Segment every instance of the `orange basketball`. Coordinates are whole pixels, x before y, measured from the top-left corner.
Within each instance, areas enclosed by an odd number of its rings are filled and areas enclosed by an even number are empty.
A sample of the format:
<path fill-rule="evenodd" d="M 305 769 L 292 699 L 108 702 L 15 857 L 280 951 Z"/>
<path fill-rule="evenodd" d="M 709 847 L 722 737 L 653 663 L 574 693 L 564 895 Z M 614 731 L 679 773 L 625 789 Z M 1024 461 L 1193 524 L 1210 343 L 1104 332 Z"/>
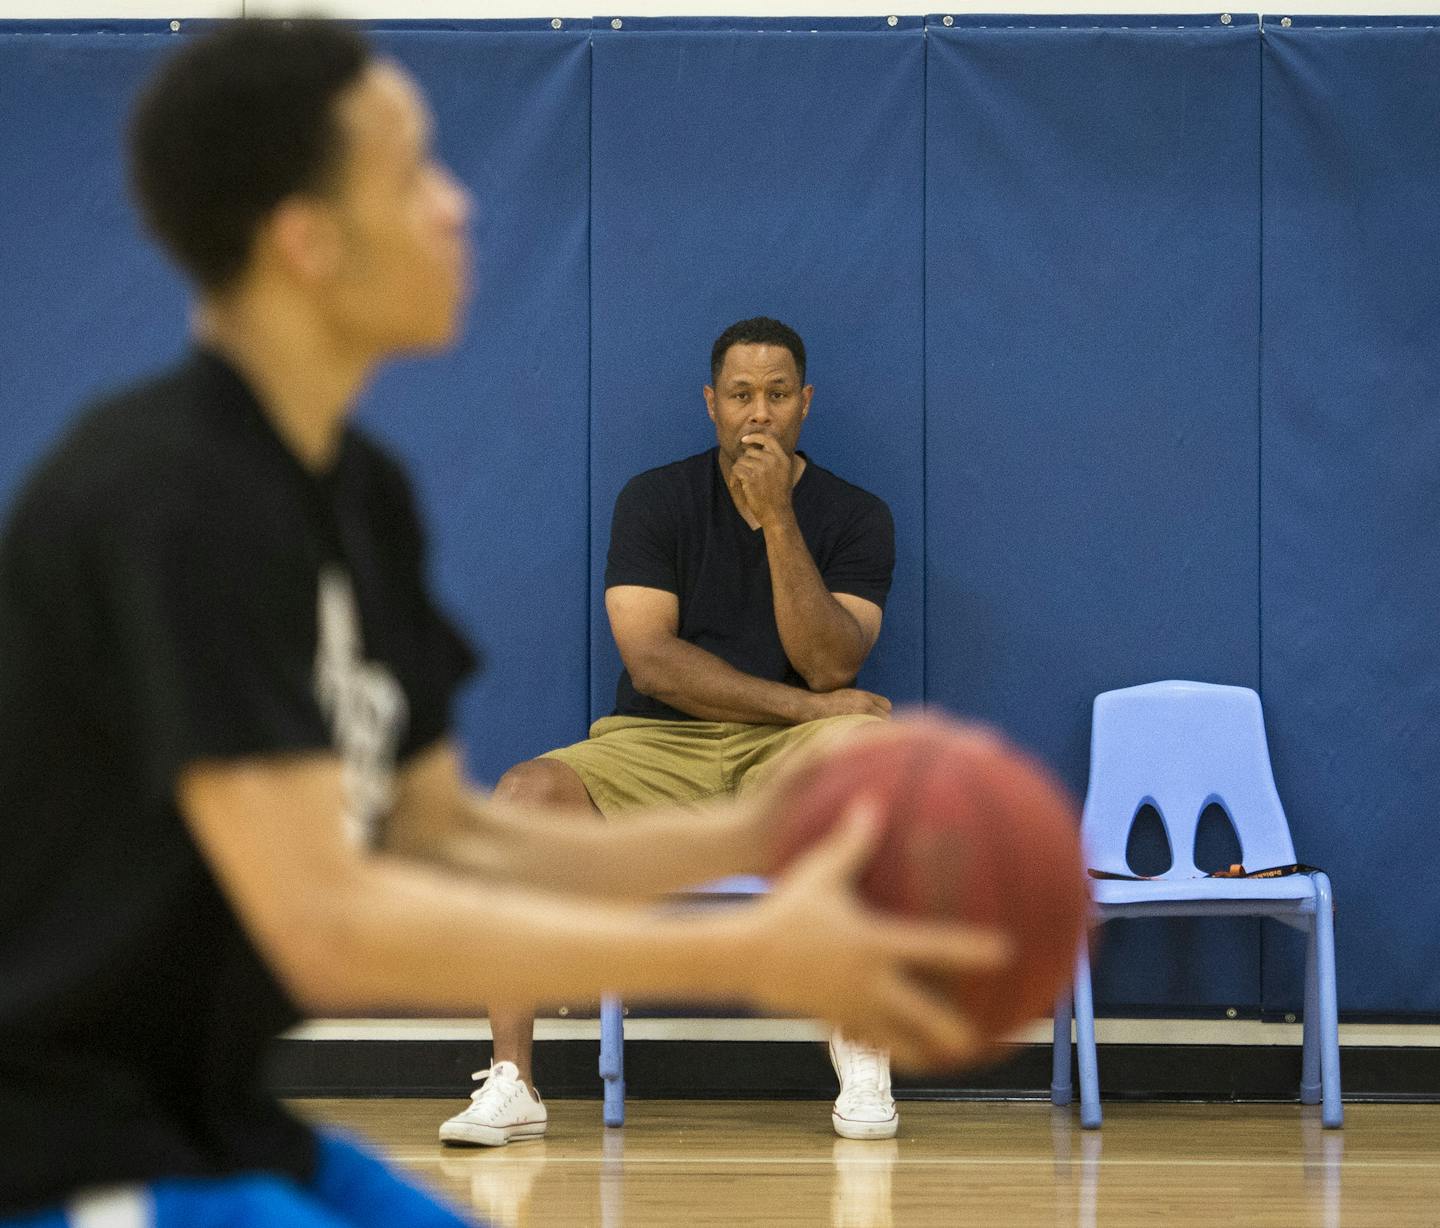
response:
<path fill-rule="evenodd" d="M 780 785 L 777 816 L 782 867 L 818 840 L 861 798 L 874 800 L 884 831 L 858 885 L 863 898 L 878 908 L 914 918 L 955 921 L 1004 933 L 1013 945 L 1013 960 L 1002 972 L 958 975 L 944 987 L 978 1028 L 993 1057 L 999 1055 L 995 1045 L 1024 1024 L 1052 1013 L 1056 998 L 1069 985 L 1077 948 L 1087 924 L 1088 896 L 1079 841 L 1078 810 L 1064 788 L 1046 768 L 987 728 L 930 717 L 900 721 L 844 743 L 804 764 Z"/>

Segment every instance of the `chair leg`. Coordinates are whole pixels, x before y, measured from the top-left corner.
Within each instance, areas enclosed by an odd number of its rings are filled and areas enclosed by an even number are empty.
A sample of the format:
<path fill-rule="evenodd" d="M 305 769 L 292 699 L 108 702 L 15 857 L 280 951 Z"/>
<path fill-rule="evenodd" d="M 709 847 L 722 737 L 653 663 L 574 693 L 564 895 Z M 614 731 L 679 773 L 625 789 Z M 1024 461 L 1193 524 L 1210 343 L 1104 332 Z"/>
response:
<path fill-rule="evenodd" d="M 1318 872 L 1312 876 L 1316 890 L 1316 956 L 1318 979 L 1318 1023 L 1322 1092 L 1322 1124 L 1327 1128 L 1340 1128 L 1343 1123 L 1338 1035 L 1338 1009 L 1333 926 L 1333 901 L 1330 882 L 1326 874 Z"/>
<path fill-rule="evenodd" d="M 1054 1012 L 1052 1066 L 1051 1101 L 1053 1106 L 1066 1106 L 1072 1102 L 1071 1062 L 1071 1023 L 1073 1015 L 1071 995 L 1065 992 L 1057 1001 Z"/>
<path fill-rule="evenodd" d="M 1077 959 L 1074 987 L 1074 1007 L 1077 1059 L 1079 1074 L 1082 1129 L 1096 1129 L 1101 1125 L 1102 1117 L 1098 1084 L 1098 1062 L 1095 1039 L 1093 1001 L 1088 949 L 1083 940 Z"/>
<path fill-rule="evenodd" d="M 1311 917 L 1306 939 L 1306 957 L 1303 1011 L 1302 1054 L 1302 1074 L 1300 1088 L 1300 1103 L 1310 1105 L 1320 1103 L 1322 1090 L 1320 1056 L 1320 1017 L 1318 995 L 1319 982 L 1317 948 L 1318 908 L 1316 915 Z"/>
<path fill-rule="evenodd" d="M 618 1127 L 624 1124 L 625 1105 L 623 1012 L 621 1002 L 614 997 L 604 997 L 601 1002 L 600 1021 L 600 1046 L 599 1073 L 604 1083 L 603 1122 L 608 1127 Z"/>

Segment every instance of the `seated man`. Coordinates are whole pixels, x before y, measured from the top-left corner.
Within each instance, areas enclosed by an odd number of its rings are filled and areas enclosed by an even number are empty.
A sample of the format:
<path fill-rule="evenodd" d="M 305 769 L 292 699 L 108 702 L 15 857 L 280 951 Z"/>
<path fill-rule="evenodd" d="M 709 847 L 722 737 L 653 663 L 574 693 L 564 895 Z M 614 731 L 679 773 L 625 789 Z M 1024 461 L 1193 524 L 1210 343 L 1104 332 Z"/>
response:
<path fill-rule="evenodd" d="M 616 502 L 606 576 L 606 608 L 622 660 L 615 712 L 592 726 L 588 740 L 515 766 L 500 779 L 495 796 L 518 803 L 585 810 L 609 816 L 659 803 L 691 803 L 754 787 L 785 753 L 889 714 L 887 699 L 851 686 L 879 633 L 894 562 L 893 525 L 886 503 L 811 462 L 796 446 L 815 390 L 805 383 L 806 359 L 802 338 L 779 321 L 762 317 L 734 323 L 714 343 L 705 400 L 717 434 L 717 448 L 640 474 L 626 485 Z M 547 1112 L 532 1088 L 532 1014 L 491 1006 L 495 1059 L 470 1107 L 440 1126 L 446 1142 L 491 1145 L 544 1134 Z M 837 1133 L 850 1138 L 893 1137 L 898 1126 L 886 1055 L 834 1035 L 829 1050 L 842 1088 L 831 1118 Z"/>

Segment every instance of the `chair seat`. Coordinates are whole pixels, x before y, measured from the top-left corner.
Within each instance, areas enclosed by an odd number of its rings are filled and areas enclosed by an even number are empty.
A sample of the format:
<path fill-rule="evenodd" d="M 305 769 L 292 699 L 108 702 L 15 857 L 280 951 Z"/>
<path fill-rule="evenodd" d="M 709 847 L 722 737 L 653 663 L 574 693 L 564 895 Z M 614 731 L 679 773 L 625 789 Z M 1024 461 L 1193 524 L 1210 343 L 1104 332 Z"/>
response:
<path fill-rule="evenodd" d="M 766 894 L 769 890 L 769 881 L 763 877 L 739 875 L 713 881 L 687 889 L 687 894 L 748 896 Z"/>
<path fill-rule="evenodd" d="M 1315 887 L 1307 874 L 1296 874 L 1278 878 L 1262 879 L 1162 879 L 1142 881 L 1114 880 L 1092 880 L 1092 899 L 1098 906 L 1163 903 L 1179 904 L 1217 902 L 1255 902 L 1314 901 Z"/>

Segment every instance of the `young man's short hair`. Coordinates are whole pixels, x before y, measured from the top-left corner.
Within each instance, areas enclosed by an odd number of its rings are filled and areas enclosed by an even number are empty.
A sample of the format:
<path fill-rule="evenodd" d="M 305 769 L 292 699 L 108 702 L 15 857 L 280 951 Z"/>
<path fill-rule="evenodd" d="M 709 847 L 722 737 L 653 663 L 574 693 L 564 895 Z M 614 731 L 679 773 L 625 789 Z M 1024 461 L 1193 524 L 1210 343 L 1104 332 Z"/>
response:
<path fill-rule="evenodd" d="M 130 136 L 131 182 L 146 222 L 176 260 L 204 291 L 225 290 L 245 270 L 259 225 L 282 200 L 298 191 L 322 194 L 331 187 L 343 156 L 343 134 L 334 108 L 338 96 L 359 80 L 372 58 L 359 34 L 341 24 L 322 20 L 241 19 L 194 40 L 173 56 L 144 91 L 132 118 Z"/>

